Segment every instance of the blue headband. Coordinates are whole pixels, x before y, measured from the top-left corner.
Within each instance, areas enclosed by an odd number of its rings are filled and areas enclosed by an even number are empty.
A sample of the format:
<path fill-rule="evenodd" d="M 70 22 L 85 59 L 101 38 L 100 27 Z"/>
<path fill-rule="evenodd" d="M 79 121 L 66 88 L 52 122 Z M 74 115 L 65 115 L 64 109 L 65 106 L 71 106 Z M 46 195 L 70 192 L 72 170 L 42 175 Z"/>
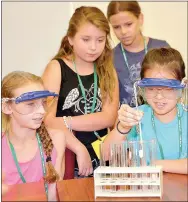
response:
<path fill-rule="evenodd" d="M 51 96 L 55 97 L 59 95 L 53 92 L 51 92 L 47 90 L 42 90 L 44 91 L 34 91 L 21 94 L 19 97 L 13 98 L 2 98 L 2 100 L 6 102 L 6 101 L 13 100 L 14 100 L 16 104 L 20 103 L 20 102 L 32 100 L 36 99 L 43 98 L 50 96 Z"/>
<path fill-rule="evenodd" d="M 145 78 L 143 79 L 139 81 L 138 81 L 137 85 L 141 87 L 145 87 L 156 86 L 168 87 L 172 88 L 181 89 L 185 87 L 185 84 L 180 84 L 182 83 L 178 80 L 172 79 L 154 78 Z"/>

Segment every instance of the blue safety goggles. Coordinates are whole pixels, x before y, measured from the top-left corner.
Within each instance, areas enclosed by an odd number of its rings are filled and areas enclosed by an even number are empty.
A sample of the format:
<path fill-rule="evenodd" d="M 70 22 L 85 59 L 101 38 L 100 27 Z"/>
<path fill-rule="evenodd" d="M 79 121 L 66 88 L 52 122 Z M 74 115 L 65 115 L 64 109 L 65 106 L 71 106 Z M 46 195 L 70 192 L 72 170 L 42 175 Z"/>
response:
<path fill-rule="evenodd" d="M 182 89 L 185 88 L 186 85 L 181 83 L 179 80 L 171 79 L 154 78 L 153 78 L 145 78 L 137 82 L 137 84 L 138 86 L 143 88 L 146 87 L 150 87 L 157 86 L 166 87 L 178 89 Z"/>
<path fill-rule="evenodd" d="M 9 100 L 15 101 L 16 105 L 17 104 L 21 102 L 32 100 L 36 99 L 50 97 L 48 96 L 56 97 L 59 95 L 53 92 L 51 92 L 47 90 L 42 90 L 44 91 L 34 91 L 21 94 L 19 97 L 13 98 L 2 98 L 3 103 L 4 102 L 11 101 Z"/>

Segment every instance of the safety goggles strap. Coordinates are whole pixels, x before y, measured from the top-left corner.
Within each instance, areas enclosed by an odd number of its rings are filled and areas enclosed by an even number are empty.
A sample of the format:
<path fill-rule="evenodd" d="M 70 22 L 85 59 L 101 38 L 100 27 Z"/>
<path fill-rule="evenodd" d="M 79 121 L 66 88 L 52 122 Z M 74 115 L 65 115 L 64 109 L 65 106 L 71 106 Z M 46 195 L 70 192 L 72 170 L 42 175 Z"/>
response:
<path fill-rule="evenodd" d="M 10 101 L 15 101 L 16 98 L 2 98 L 1 101 L 2 99 L 2 103 L 4 103 Z"/>

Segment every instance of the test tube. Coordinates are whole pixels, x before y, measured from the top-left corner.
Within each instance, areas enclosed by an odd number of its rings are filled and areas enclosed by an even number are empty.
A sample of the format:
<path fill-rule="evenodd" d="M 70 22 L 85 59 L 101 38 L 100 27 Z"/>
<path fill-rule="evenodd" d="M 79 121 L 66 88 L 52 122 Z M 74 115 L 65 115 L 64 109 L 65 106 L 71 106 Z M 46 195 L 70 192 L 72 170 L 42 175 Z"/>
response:
<path fill-rule="evenodd" d="M 114 167 L 118 166 L 117 165 L 117 145 L 114 143 L 113 142 L 110 146 L 110 153 L 109 166 Z M 115 183 L 117 179 L 116 179 L 117 177 L 115 173 L 111 173 L 111 182 L 114 183 Z M 116 185 L 111 185 L 111 192 L 116 192 L 117 188 Z"/>
<path fill-rule="evenodd" d="M 148 147 L 148 141 L 139 141 L 139 152 L 140 166 L 143 167 L 147 166 L 147 161 L 149 152 Z M 144 183 L 150 179 L 150 174 L 148 173 L 143 173 L 139 176 L 141 177 L 141 182 Z M 149 189 L 148 185 L 143 185 L 140 187 L 142 191 L 148 191 L 148 187 Z"/>
<path fill-rule="evenodd" d="M 150 153 L 149 151 L 150 155 L 150 166 L 156 166 L 155 164 L 156 156 L 156 152 L 157 154 L 156 149 L 156 140 L 152 139 L 150 142 Z M 150 177 L 150 179 L 152 183 L 157 182 L 155 181 L 159 179 L 159 177 L 158 173 L 152 173 Z M 152 192 L 155 192 L 159 190 L 159 185 L 151 185 L 150 188 Z"/>
<path fill-rule="evenodd" d="M 104 155 L 103 148 L 103 144 L 102 142 L 99 146 L 100 160 L 100 167 L 102 168 L 106 166 L 105 156 Z M 100 176 L 101 181 L 100 182 L 101 184 L 106 182 L 105 178 L 106 180 L 106 173 L 101 173 Z M 101 191 L 104 192 L 106 191 L 106 186 L 104 185 L 103 184 L 100 188 Z"/>
<path fill-rule="evenodd" d="M 128 142 L 129 148 L 129 166 L 132 167 L 137 167 L 138 165 L 138 141 L 130 141 Z M 137 173 L 132 173 L 130 174 L 131 182 L 132 183 L 134 183 L 138 178 L 138 177 Z M 131 185 L 130 188 L 131 191 L 136 191 L 138 190 L 138 186 L 136 185 Z"/>
<path fill-rule="evenodd" d="M 127 141 L 124 141 L 121 145 L 121 167 L 126 167 L 128 166 L 127 155 Z M 127 179 L 127 173 L 122 173 L 121 175 L 121 179 L 124 183 Z M 127 191 L 127 185 L 122 185 L 120 188 L 121 191 Z"/>

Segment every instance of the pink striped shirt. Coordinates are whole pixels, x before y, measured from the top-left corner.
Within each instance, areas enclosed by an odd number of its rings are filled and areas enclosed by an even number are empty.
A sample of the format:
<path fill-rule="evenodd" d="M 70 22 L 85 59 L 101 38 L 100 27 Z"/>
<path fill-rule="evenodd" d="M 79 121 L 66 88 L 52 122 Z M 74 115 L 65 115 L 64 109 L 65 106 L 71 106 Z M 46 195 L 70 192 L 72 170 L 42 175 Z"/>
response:
<path fill-rule="evenodd" d="M 4 183 L 8 184 L 9 185 L 15 184 L 19 184 L 23 183 L 20 177 L 15 163 L 10 150 L 8 141 L 5 135 L 3 133 L 2 136 L 2 171 L 5 175 Z M 36 182 L 40 181 L 43 177 L 43 173 L 42 166 L 41 158 L 39 148 L 38 149 L 35 155 L 32 160 L 23 163 L 19 163 L 20 168 L 24 177 L 27 183 L 28 182 Z M 57 154 L 56 150 L 57 149 L 53 148 L 51 157 L 52 159 L 52 164 L 55 165 Z M 46 156 L 44 152 L 44 157 L 46 160 Z"/>

